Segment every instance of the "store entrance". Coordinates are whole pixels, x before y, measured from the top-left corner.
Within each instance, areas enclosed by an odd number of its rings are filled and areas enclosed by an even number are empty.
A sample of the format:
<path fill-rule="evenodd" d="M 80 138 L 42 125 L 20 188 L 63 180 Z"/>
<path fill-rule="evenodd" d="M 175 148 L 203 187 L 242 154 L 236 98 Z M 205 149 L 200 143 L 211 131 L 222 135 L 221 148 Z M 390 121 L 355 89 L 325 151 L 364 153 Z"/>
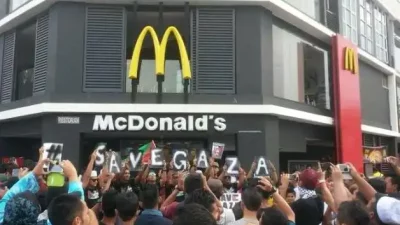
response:
<path fill-rule="evenodd" d="M 118 137 L 111 137 L 105 138 L 101 137 L 83 137 L 81 140 L 81 145 L 80 158 L 81 168 L 85 168 L 89 160 L 91 154 L 95 148 L 99 143 L 107 143 L 107 149 L 110 149 L 116 152 L 127 151 L 130 147 L 134 151 L 136 151 L 142 146 L 152 141 L 156 142 L 155 143 L 156 147 L 164 150 L 164 156 L 166 161 L 169 161 L 172 156 L 173 149 L 185 149 L 189 152 L 200 151 L 198 150 L 207 149 L 208 143 L 208 138 L 187 138 L 189 137 L 181 138 L 174 138 L 170 137 L 166 138 L 161 137 L 155 138 L 148 138 L 142 137 L 138 138 Z"/>

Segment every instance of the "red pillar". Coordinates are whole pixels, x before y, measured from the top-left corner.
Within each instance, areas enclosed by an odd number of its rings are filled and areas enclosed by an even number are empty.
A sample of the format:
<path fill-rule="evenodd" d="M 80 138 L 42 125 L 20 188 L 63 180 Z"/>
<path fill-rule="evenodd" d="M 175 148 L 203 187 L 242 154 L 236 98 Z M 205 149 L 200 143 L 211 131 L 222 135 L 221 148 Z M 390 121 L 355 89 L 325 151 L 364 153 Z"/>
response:
<path fill-rule="evenodd" d="M 351 42 L 340 35 L 333 36 L 332 43 L 333 90 L 334 108 L 334 120 L 336 139 L 336 152 L 338 163 L 351 162 L 361 172 L 363 168 L 362 139 L 361 122 L 360 80 L 357 46 L 354 46 Z"/>

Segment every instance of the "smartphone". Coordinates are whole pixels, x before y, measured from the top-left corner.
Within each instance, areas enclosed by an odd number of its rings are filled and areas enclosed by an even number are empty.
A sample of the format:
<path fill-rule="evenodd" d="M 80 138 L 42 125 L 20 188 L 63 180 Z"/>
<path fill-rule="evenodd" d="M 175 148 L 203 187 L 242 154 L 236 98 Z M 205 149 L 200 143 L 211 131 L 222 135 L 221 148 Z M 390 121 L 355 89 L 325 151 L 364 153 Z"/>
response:
<path fill-rule="evenodd" d="M 320 164 L 322 171 L 327 171 L 331 169 L 331 163 L 329 162 L 322 162 L 324 163 L 320 163 Z"/>
<path fill-rule="evenodd" d="M 18 177 L 19 171 L 19 169 L 13 169 L 12 172 L 11 176 L 14 177 Z"/>
<path fill-rule="evenodd" d="M 290 174 L 289 179 L 289 180 L 296 181 L 298 178 L 298 174 L 294 173 L 295 174 Z"/>
<path fill-rule="evenodd" d="M 348 165 L 344 164 L 338 164 L 337 166 L 340 170 L 343 176 L 343 179 L 346 180 L 352 180 L 352 176 L 350 174 L 350 167 Z"/>
<path fill-rule="evenodd" d="M 343 174 L 346 173 L 350 173 L 350 167 L 348 165 L 344 164 L 339 164 L 337 165 L 340 170 Z"/>

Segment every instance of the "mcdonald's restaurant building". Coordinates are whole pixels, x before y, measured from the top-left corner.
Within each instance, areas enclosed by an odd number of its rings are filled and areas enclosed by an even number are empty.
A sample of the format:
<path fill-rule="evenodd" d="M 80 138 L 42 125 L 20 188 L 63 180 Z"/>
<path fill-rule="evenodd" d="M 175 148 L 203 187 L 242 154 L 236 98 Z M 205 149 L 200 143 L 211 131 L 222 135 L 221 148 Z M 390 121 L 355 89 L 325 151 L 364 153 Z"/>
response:
<path fill-rule="evenodd" d="M 334 36 L 305 32 L 313 30 L 307 18 L 292 19 L 300 15 L 288 13 L 292 6 L 271 2 L 267 5 L 218 6 L 218 1 L 199 6 L 189 1 L 170 4 L 142 5 L 138 3 L 116 0 L 109 4 L 59 1 L 55 0 L 26 4 L 15 19 L 0 16 L 0 156 L 19 156 L 35 159 L 38 147 L 45 142 L 64 143 L 63 157 L 82 167 L 87 163 L 89 155 L 97 143 L 105 141 L 112 150 L 138 146 L 150 140 L 162 147 L 174 142 L 191 149 L 210 149 L 213 142 L 224 143 L 226 155 L 237 155 L 245 169 L 249 166 L 256 156 L 265 155 L 283 170 L 291 170 L 319 160 L 351 161 L 362 166 L 363 146 L 384 146 L 388 153 L 395 153 L 397 149 L 396 138 L 398 134 L 395 98 L 391 97 L 395 83 L 384 67 L 369 65 L 377 60 L 365 60 L 365 54 L 339 34 Z"/>

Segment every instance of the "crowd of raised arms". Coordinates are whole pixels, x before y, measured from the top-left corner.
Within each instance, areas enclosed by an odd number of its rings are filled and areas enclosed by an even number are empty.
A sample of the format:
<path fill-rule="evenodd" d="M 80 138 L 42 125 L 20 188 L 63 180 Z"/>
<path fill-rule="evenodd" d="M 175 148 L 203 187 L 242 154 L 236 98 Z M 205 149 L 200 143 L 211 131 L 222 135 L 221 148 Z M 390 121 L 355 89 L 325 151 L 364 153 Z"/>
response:
<path fill-rule="evenodd" d="M 349 169 L 346 174 L 336 165 L 331 164 L 328 168 L 309 168 L 290 174 L 280 173 L 271 164 L 269 176 L 255 178 L 256 162 L 246 172 L 244 168 L 240 168 L 238 176 L 233 178 L 226 173 L 226 168 L 219 165 L 218 161 L 210 157 L 208 168 L 201 170 L 191 165 L 187 171 L 175 171 L 171 162 L 164 162 L 164 168 L 154 170 L 145 164 L 140 172 L 134 173 L 127 167 L 123 167 L 119 174 L 110 173 L 107 168 L 103 168 L 98 173 L 95 169 L 96 151 L 92 154 L 86 169 L 80 176 L 74 166 L 69 160 L 64 160 L 59 163 L 66 184 L 59 186 L 52 186 L 43 168 L 50 161 L 43 158 L 41 149 L 38 162 L 30 167 L 19 168 L 18 176 L 11 176 L 11 172 L 17 165 L 3 165 L 3 176 L 0 185 L 0 225 L 32 225 L 41 224 L 64 225 L 134 225 L 244 225 L 248 224 L 261 225 L 359 225 L 400 224 L 400 161 L 395 157 L 389 157 L 385 160 L 390 163 L 397 176 L 385 176 L 380 174 L 367 178 L 349 162 L 345 163 Z"/>

